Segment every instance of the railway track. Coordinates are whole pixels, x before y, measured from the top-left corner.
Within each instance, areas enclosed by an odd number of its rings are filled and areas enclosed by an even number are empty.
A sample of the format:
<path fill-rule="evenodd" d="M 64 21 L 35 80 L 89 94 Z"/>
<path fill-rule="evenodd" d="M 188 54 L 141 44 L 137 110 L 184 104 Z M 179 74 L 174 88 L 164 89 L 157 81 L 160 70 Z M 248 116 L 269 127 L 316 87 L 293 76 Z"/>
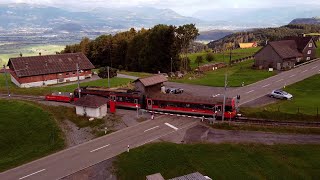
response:
<path fill-rule="evenodd" d="M 25 100 L 38 101 L 42 101 L 44 100 L 44 96 L 37 96 L 23 95 L 19 95 L 11 94 L 9 97 L 8 94 L 0 94 L 0 98 L 9 99 L 18 99 Z"/>

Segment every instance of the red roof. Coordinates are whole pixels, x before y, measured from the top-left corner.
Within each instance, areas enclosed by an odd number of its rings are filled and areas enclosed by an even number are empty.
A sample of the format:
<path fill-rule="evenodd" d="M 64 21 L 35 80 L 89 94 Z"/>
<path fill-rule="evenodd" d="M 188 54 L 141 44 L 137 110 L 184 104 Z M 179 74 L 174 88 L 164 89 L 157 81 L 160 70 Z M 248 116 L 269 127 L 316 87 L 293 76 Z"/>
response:
<path fill-rule="evenodd" d="M 38 56 L 24 57 L 10 58 L 8 64 L 17 75 L 18 77 L 37 76 L 35 75 L 53 74 L 67 72 L 72 72 L 76 71 L 76 65 L 78 62 L 80 70 L 87 70 L 94 69 L 94 66 L 89 60 L 83 53 L 70 53 L 66 54 L 50 55 Z"/>

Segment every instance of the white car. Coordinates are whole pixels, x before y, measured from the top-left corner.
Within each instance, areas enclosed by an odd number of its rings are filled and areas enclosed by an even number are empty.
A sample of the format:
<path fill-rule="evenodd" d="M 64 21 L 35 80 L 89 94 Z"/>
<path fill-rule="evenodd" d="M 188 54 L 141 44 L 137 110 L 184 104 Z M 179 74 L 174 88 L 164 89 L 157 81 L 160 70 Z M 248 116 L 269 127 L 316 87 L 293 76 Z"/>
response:
<path fill-rule="evenodd" d="M 290 94 L 282 90 L 273 90 L 269 96 L 272 97 L 280 99 L 284 99 L 289 100 L 293 98 L 294 97 Z"/>

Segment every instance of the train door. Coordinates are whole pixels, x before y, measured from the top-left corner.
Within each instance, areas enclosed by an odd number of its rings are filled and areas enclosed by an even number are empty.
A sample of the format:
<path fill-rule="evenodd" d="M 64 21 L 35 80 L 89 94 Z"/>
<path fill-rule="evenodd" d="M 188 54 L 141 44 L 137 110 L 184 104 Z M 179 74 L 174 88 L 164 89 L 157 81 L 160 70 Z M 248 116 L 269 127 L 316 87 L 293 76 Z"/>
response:
<path fill-rule="evenodd" d="M 116 99 L 116 95 L 110 95 L 110 100 L 114 101 L 115 103 Z"/>
<path fill-rule="evenodd" d="M 216 105 L 215 108 L 216 115 L 220 117 L 222 116 L 222 105 Z"/>
<path fill-rule="evenodd" d="M 152 110 L 152 99 L 147 99 L 147 109 Z"/>

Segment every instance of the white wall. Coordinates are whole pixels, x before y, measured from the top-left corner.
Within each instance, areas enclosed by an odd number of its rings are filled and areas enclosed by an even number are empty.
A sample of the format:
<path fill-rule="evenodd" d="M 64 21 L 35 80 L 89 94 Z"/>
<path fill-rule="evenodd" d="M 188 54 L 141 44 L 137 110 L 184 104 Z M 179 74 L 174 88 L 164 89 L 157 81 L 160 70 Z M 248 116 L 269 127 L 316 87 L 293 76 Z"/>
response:
<path fill-rule="evenodd" d="M 82 116 L 84 116 L 86 114 L 87 117 L 100 118 L 102 118 L 107 115 L 107 105 L 104 105 L 98 108 L 90 108 L 88 107 L 76 106 L 76 114 Z"/>

